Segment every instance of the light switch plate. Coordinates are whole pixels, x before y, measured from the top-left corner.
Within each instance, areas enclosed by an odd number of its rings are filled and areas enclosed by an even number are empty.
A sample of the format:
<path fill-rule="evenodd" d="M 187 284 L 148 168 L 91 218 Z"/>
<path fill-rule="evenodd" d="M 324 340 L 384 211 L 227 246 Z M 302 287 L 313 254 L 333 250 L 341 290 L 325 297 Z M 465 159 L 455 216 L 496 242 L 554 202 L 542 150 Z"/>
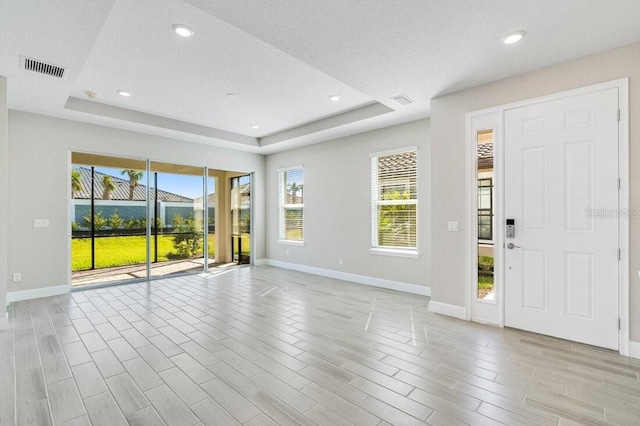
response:
<path fill-rule="evenodd" d="M 451 232 L 458 232 L 459 228 L 458 223 L 457 221 L 452 221 L 448 222 L 448 231 Z"/>
<path fill-rule="evenodd" d="M 34 219 L 33 223 L 33 227 L 35 228 L 44 227 L 49 227 L 49 220 L 47 219 Z"/>

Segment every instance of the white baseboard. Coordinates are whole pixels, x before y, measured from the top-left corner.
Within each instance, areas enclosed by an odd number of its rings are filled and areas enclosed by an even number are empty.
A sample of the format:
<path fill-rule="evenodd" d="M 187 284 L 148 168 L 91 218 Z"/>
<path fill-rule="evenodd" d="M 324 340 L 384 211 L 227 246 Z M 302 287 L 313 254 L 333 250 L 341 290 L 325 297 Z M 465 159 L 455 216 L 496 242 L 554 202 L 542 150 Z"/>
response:
<path fill-rule="evenodd" d="M 70 292 L 70 285 L 61 285 L 59 286 L 45 287 L 41 288 L 19 291 L 9 292 L 7 295 L 7 303 L 40 298 L 65 294 Z"/>
<path fill-rule="evenodd" d="M 332 270 L 285 262 L 269 259 L 260 259 L 253 262 L 257 266 L 272 266 L 331 278 L 377 287 L 405 292 L 430 297 L 431 293 L 430 287 L 422 286 L 395 281 L 371 277 Z"/>
<path fill-rule="evenodd" d="M 430 312 L 441 314 L 464 320 L 466 319 L 466 309 L 463 307 L 442 303 L 431 300 L 428 305 L 428 308 Z"/>
<path fill-rule="evenodd" d="M 629 355 L 630 357 L 640 359 L 640 342 L 630 341 L 629 344 Z"/>

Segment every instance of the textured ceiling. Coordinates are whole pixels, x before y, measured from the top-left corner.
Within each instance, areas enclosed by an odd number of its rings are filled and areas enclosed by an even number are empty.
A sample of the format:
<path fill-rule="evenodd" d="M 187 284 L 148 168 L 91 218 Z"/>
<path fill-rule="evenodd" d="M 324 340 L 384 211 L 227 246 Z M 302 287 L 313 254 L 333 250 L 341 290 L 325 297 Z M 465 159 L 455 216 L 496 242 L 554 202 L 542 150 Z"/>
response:
<path fill-rule="evenodd" d="M 249 151 L 268 153 L 429 116 L 430 98 L 639 41 L 640 0 L 455 0 L 352 0 L 232 0 L 3 0 L 0 4 L 0 73 L 8 78 L 10 108 Z M 64 81 L 20 69 L 21 54 L 69 68 Z M 525 30 L 528 34 L 518 45 L 504 46 L 499 39 L 512 30 Z M 191 39 L 181 39 L 171 32 L 172 24 L 187 24 L 196 32 Z M 389 98 L 401 93 L 417 102 L 402 107 Z M 126 99 L 115 93 L 121 88 L 134 94 Z M 85 91 L 94 91 L 100 96 L 89 100 Z M 328 100 L 333 93 L 341 96 L 338 102 Z"/>

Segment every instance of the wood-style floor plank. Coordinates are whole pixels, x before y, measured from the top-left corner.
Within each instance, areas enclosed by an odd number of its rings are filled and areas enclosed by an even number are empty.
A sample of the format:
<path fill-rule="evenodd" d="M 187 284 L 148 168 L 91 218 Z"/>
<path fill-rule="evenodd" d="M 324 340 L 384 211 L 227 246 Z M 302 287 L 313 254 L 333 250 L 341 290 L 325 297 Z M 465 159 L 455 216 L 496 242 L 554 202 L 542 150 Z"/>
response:
<path fill-rule="evenodd" d="M 640 417 L 640 360 L 625 358 L 611 351 L 523 331 L 460 321 L 428 312 L 428 298 L 270 267 L 236 267 L 223 274 L 171 277 L 146 283 L 96 289 L 10 304 L 9 311 L 10 330 L 0 331 L 0 423 L 11 425 L 198 425 L 221 424 L 257 426 L 321 424 L 386 426 L 401 424 L 460 425 L 639 425 Z"/>

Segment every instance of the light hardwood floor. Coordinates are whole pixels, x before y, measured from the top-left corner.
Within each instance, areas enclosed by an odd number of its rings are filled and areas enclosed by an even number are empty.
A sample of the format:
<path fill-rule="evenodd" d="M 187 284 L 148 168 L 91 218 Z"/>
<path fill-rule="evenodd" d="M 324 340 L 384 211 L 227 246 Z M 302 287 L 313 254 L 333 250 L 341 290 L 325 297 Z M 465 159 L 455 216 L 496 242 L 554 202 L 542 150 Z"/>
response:
<path fill-rule="evenodd" d="M 640 360 L 629 359 L 608 351 L 511 329 L 502 329 L 470 323 L 428 313 L 428 298 L 268 267 L 241 267 L 216 276 L 186 276 L 145 283 L 76 292 L 68 295 L 15 303 L 10 306 L 11 330 L 0 332 L 0 424 L 5 425 L 49 424 L 62 425 L 195 425 L 352 424 L 356 425 L 419 424 L 447 425 L 524 424 L 640 424 Z"/>

